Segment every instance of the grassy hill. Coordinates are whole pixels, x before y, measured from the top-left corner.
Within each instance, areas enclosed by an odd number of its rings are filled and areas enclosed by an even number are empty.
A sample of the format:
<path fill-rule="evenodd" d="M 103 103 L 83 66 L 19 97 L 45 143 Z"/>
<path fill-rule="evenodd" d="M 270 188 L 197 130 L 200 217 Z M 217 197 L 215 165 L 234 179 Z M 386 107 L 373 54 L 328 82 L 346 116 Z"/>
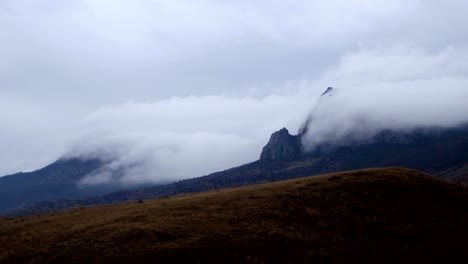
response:
<path fill-rule="evenodd" d="M 395 168 L 386 168 L 345 172 L 258 185 L 106 206 L 73 209 L 66 211 L 20 219 L 1 219 L 0 224 L 0 263 L 207 263 L 339 263 L 407 263 L 436 262 L 452 263 L 458 258 L 463 261 L 467 259 L 466 242 L 468 235 L 468 189 L 450 184 L 414 170 Z"/>

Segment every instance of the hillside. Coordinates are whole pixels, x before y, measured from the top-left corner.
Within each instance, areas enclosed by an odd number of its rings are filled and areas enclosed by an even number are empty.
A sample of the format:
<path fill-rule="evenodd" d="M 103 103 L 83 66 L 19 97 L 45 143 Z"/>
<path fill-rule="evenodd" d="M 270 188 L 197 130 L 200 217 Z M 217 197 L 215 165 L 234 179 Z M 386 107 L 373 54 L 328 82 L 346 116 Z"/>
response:
<path fill-rule="evenodd" d="M 76 183 L 79 179 L 91 172 L 99 169 L 102 165 L 101 161 L 94 159 L 85 160 L 79 159 L 61 159 L 41 169 L 34 171 L 25 173 L 21 173 L 0 177 L 0 212 L 9 209 L 15 208 L 22 204 L 27 204 L 54 199 L 67 198 L 78 198 L 105 193 L 116 189 L 109 188 L 105 189 L 94 188 L 85 190 L 76 187 Z"/>
<path fill-rule="evenodd" d="M 468 235 L 468 194 L 465 188 L 449 184 L 414 170 L 391 168 L 387 169 L 372 169 L 332 174 L 251 186 L 99 207 L 79 208 L 52 214 L 31 217 L 24 219 L 3 219 L 0 224 L 0 263 L 151 263 L 164 262 L 195 263 L 199 262 L 224 263 L 336 263 L 340 262 L 367 263 L 449 263 L 456 259 L 465 260 L 468 256 L 465 246 Z"/>
<path fill-rule="evenodd" d="M 106 161 L 95 158 L 62 158 L 45 167 L 31 172 L 21 173 L 0 177 L 0 214 L 6 211 L 14 210 L 22 206 L 59 199 L 76 199 L 107 194 L 119 190 L 125 187 L 118 184 L 104 184 L 82 187 L 78 186 L 79 181 L 88 175 L 98 172 L 105 167 Z M 141 188 L 149 184 L 141 184 L 132 186 L 125 186 L 126 189 L 137 188 Z"/>
<path fill-rule="evenodd" d="M 341 171 L 379 167 L 405 167 L 419 170 L 449 181 L 467 183 L 466 165 L 468 161 L 468 123 L 453 127 L 419 127 L 407 130 L 382 129 L 374 135 L 358 140 L 351 133 L 337 142 L 333 142 L 333 137 L 313 146 L 303 143 L 315 135 L 309 135 L 310 129 L 320 124 L 314 123 L 318 117 L 316 111 L 312 111 L 299 130 L 297 135 L 292 135 L 285 127 L 273 133 L 256 161 L 233 168 L 203 176 L 166 184 L 161 182 L 157 185 L 146 183 L 137 183 L 125 186 L 113 182 L 102 184 L 78 186 L 79 181 L 88 176 L 102 173 L 117 176 L 125 174 L 125 168 L 111 169 L 112 159 L 92 153 L 80 157 L 61 159 L 42 169 L 27 173 L 20 173 L 0 178 L 0 215 L 27 215 L 50 212 L 78 206 L 111 204 L 141 199 L 146 199 L 186 193 L 197 192 L 256 184 Z M 317 105 L 325 106 L 336 90 L 329 86 L 319 99 Z M 154 178 L 167 178 L 168 175 L 158 175 L 154 174 Z"/>
<path fill-rule="evenodd" d="M 410 134 L 403 134 L 387 132 L 379 134 L 375 141 L 367 144 L 353 145 L 330 148 L 323 147 L 312 152 L 300 154 L 289 151 L 279 153 L 276 149 L 289 149 L 284 146 L 293 142 L 292 149 L 296 149 L 293 136 L 285 129 L 275 132 L 266 147 L 267 158 L 237 167 L 205 176 L 142 189 L 118 191 L 106 195 L 79 199 L 64 199 L 48 201 L 25 206 L 9 212 L 12 215 L 27 215 L 54 211 L 76 206 L 82 206 L 118 203 L 132 200 L 145 199 L 185 193 L 196 192 L 270 182 L 326 173 L 374 167 L 408 167 L 441 177 L 438 173 L 460 166 L 468 161 L 468 126 L 457 128 L 447 129 L 434 134 L 425 134 L 417 131 Z"/>
<path fill-rule="evenodd" d="M 444 179 L 448 181 L 457 183 L 468 184 L 468 163 L 466 163 L 446 170 L 439 173 L 435 175 L 440 178 Z"/>

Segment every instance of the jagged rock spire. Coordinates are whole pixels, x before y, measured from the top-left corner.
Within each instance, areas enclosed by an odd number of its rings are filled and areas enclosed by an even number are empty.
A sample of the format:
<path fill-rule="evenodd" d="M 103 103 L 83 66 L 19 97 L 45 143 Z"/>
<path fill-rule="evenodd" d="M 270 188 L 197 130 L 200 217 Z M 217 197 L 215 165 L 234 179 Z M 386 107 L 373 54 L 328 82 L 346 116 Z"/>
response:
<path fill-rule="evenodd" d="M 301 155 L 302 154 L 301 139 L 306 133 L 309 126 L 312 121 L 314 112 L 313 110 L 312 112 L 308 117 L 305 123 L 301 127 L 299 131 L 298 135 L 291 135 L 288 130 L 284 128 L 272 134 L 268 143 L 263 149 L 262 154 L 261 152 L 260 160 L 276 160 L 285 159 Z M 332 92 L 334 91 L 334 87 L 328 87 L 323 94 L 322 92 L 321 98 L 325 96 L 332 96 Z"/>
<path fill-rule="evenodd" d="M 272 134 L 268 143 L 263 149 L 262 154 L 261 152 L 260 160 L 276 160 L 288 158 L 296 156 L 301 153 L 301 149 L 300 145 L 299 138 L 290 134 L 286 128 L 282 128 L 282 129 Z"/>
<path fill-rule="evenodd" d="M 332 87 L 328 87 L 324 93 L 323 92 L 321 96 L 323 96 L 327 94 L 329 94 L 331 97 L 331 92 L 335 89 Z"/>
<path fill-rule="evenodd" d="M 328 87 L 321 95 L 316 105 L 316 106 L 309 115 L 304 123 L 303 123 L 298 132 L 298 136 L 301 137 L 301 136 L 306 134 L 311 123 L 314 117 L 314 115 L 321 101 L 321 99 L 325 97 L 326 95 L 331 96 L 333 95 L 333 91 L 335 91 L 336 90 L 332 87 Z"/>

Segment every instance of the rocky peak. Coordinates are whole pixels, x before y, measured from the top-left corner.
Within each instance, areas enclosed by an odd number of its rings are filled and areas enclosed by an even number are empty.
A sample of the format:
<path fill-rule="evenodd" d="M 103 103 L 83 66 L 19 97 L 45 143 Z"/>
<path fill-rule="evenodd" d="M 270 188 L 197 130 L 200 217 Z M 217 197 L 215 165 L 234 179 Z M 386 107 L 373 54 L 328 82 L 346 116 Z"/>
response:
<path fill-rule="evenodd" d="M 281 130 L 274 132 L 271 136 L 269 141 L 265 147 L 264 147 L 259 160 L 276 160 L 288 158 L 296 156 L 301 153 L 300 141 L 298 137 L 290 134 L 286 128 L 282 128 Z"/>
<path fill-rule="evenodd" d="M 321 96 L 327 95 L 327 93 L 330 97 L 332 95 L 332 91 L 335 89 L 332 87 L 328 87 L 324 93 L 323 92 Z"/>
<path fill-rule="evenodd" d="M 298 136 L 301 137 L 306 134 L 308 129 L 311 124 L 315 114 L 318 107 L 322 101 L 326 96 L 332 96 L 335 90 L 336 89 L 332 87 L 328 87 L 321 95 L 318 100 L 315 107 L 312 111 L 308 116 L 305 122 L 303 123 L 298 132 Z"/>
<path fill-rule="evenodd" d="M 314 117 L 315 111 L 311 111 L 313 112 L 307 117 L 307 119 L 298 131 L 298 135 L 291 135 L 286 128 L 282 128 L 281 130 L 277 131 L 272 134 L 268 143 L 263 149 L 262 154 L 261 152 L 260 160 L 275 160 L 286 159 L 292 157 L 298 156 L 302 154 L 301 139 L 306 133 Z M 335 89 L 332 87 L 327 87 L 327 89 L 321 94 L 321 98 L 328 96 L 332 96 Z M 321 102 L 319 98 L 317 105 Z"/>

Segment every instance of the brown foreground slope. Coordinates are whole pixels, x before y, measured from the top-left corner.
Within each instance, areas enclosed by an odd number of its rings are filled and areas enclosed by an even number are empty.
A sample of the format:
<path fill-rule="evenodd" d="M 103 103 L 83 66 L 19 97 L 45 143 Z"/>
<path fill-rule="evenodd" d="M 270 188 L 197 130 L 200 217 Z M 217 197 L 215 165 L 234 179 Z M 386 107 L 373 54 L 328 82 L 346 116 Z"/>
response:
<path fill-rule="evenodd" d="M 89 208 L 78 208 L 64 212 L 21 219 L 0 219 L 0 263 L 208 263 L 338 263 L 405 263 L 438 262 L 451 263 L 458 259 L 463 262 L 467 260 L 466 243 L 468 236 L 468 191 L 460 186 L 451 185 L 414 170 L 392 168 L 388 169 L 373 169 L 318 176 L 252 186 L 115 205 Z"/>

